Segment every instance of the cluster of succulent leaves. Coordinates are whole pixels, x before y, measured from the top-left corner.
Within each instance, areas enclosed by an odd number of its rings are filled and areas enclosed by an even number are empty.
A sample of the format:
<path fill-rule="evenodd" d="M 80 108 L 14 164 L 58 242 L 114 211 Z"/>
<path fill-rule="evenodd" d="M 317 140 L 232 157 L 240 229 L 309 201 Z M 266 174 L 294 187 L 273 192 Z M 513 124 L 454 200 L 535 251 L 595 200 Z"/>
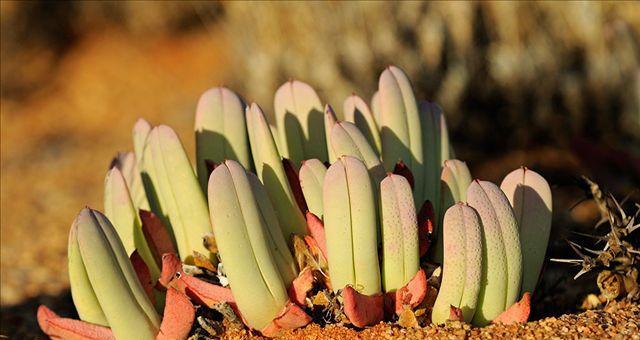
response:
<path fill-rule="evenodd" d="M 85 207 L 72 224 L 69 240 L 69 272 L 73 299 L 82 321 L 61 318 L 44 306 L 39 309 L 40 326 L 50 336 L 61 338 L 83 333 L 98 338 L 180 338 L 203 333 L 218 334 L 221 323 L 208 317 L 214 309 L 228 325 L 242 323 L 268 337 L 313 322 L 348 323 L 360 328 L 385 320 L 411 325 L 455 319 L 481 325 L 491 322 L 525 321 L 528 316 L 528 300 L 538 279 L 549 235 L 552 205 L 550 187 L 540 175 L 523 167 L 506 176 L 500 187 L 487 181 L 473 180 L 465 163 L 454 158 L 443 112 L 436 104 L 416 100 L 409 80 L 401 69 L 391 65 L 383 71 L 370 106 L 355 93 L 347 98 L 339 115 L 330 105 L 323 106 L 313 87 L 294 79 L 283 84 L 275 94 L 273 115 L 268 115 L 255 103 L 248 105 L 232 91 L 223 87 L 207 90 L 198 101 L 195 119 L 196 158 L 195 171 L 176 133 L 165 124 L 154 127 L 141 118 L 133 128 L 133 152 L 118 154 L 105 178 L 104 214 Z"/>

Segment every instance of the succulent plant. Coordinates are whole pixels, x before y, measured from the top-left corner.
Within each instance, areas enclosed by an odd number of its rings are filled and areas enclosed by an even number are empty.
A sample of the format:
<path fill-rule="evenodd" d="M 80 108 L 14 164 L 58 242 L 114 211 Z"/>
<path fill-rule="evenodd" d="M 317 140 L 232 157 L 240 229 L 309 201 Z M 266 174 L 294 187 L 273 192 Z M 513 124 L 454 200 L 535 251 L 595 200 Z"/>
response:
<path fill-rule="evenodd" d="M 296 267 L 271 204 L 261 183 L 255 175 L 247 173 L 241 165 L 234 161 L 225 161 L 212 172 L 209 182 L 209 207 L 220 256 L 225 266 L 225 273 L 228 279 L 238 307 L 250 327 L 260 330 L 264 329 L 282 310 L 288 301 L 287 288 L 297 275 Z"/>
<path fill-rule="evenodd" d="M 380 183 L 379 207 L 383 250 L 382 251 L 382 276 L 384 292 L 395 291 L 403 287 L 413 278 L 420 268 L 419 261 L 418 231 L 417 218 L 410 185 L 406 178 L 399 175 L 390 174 Z"/>
<path fill-rule="evenodd" d="M 243 323 L 266 336 L 277 336 L 284 330 L 304 326 L 313 318 L 363 327 L 385 320 L 407 324 L 442 323 L 451 317 L 480 325 L 490 322 L 526 321 L 529 311 L 530 295 L 515 303 L 522 291 L 531 291 L 539 272 L 548 236 L 536 240 L 537 232 L 548 234 L 551 196 L 544 179 L 525 169 L 510 174 L 503 182 L 503 191 L 492 183 L 472 179 L 465 163 L 454 159 L 442 110 L 436 104 L 416 101 L 409 80 L 399 68 L 390 65 L 380 76 L 378 92 L 372 97 L 371 108 L 355 94 L 344 101 L 344 120 L 340 120 L 329 104 L 324 107 L 314 89 L 296 79 L 283 84 L 275 95 L 275 124 L 270 124 L 261 108 L 255 103 L 245 107 L 240 97 L 222 86 L 203 93 L 196 112 L 196 172 L 174 130 L 164 125 L 153 127 L 141 118 L 133 128 L 133 152 L 118 154 L 105 178 L 104 214 L 88 209 L 82 211 L 70 232 L 69 263 L 73 299 L 82 321 L 61 318 L 42 306 L 37 315 L 42 329 L 52 337 L 135 338 L 181 339 L 204 332 L 217 337 L 202 318 L 195 318 L 193 303 L 224 315 L 228 324 Z M 433 224 L 437 226 L 434 257 L 425 259 Z M 444 270 L 427 271 L 422 265 L 435 259 Z M 154 306 L 164 308 L 162 324 Z"/>
<path fill-rule="evenodd" d="M 482 278 L 477 306 L 473 320 L 474 324 L 483 325 L 488 323 L 495 318 L 518 300 L 522 275 L 522 255 L 517 223 L 514 212 L 506 196 L 495 184 L 485 181 L 474 180 L 467 189 L 467 203 L 476 210 L 480 217 L 483 228 Z"/>
<path fill-rule="evenodd" d="M 344 119 L 349 122 L 355 124 L 365 137 L 371 146 L 375 148 L 376 153 L 379 155 L 381 152 L 381 140 L 378 126 L 372 112 L 366 102 L 360 97 L 354 94 L 346 98 L 343 105 L 343 111 Z"/>
<path fill-rule="evenodd" d="M 83 321 L 110 327 L 117 339 L 133 338 L 142 339 L 153 339 L 160 329 L 160 318 L 142 287 L 130 262 L 127 254 L 114 228 L 106 217 L 97 211 L 86 208 L 79 213 L 70 230 L 68 254 L 69 262 L 69 275 L 73 300 L 79 315 Z"/>
<path fill-rule="evenodd" d="M 211 232 L 211 228 L 206 200 L 183 147 L 176 133 L 169 126 L 161 125 L 151 129 L 146 139 L 142 160 L 142 177 L 151 208 L 171 230 L 180 255 L 183 261 L 192 262 L 193 250 L 207 255 L 208 251 L 203 245 L 202 237 Z"/>
<path fill-rule="evenodd" d="M 375 196 L 367 168 L 364 163 L 355 157 L 343 156 L 330 166 L 325 176 L 323 188 L 324 224 L 326 235 L 328 261 L 332 287 L 336 291 L 349 285 L 354 287 L 362 293 L 368 295 L 373 295 L 381 293 L 381 285 L 377 246 L 377 220 Z"/>
<path fill-rule="evenodd" d="M 436 235 L 436 241 L 433 248 L 433 258 L 435 262 L 442 263 L 443 259 L 443 235 L 442 230 L 443 224 L 444 212 L 452 206 L 459 202 L 465 202 L 467 189 L 472 180 L 469 170 L 464 162 L 454 159 L 444 160 L 444 165 L 442 169 L 440 180 L 440 189 L 438 192 L 439 199 L 435 200 L 437 201 L 435 211 L 440 211 L 440 216 L 437 217 L 436 229 L 434 232 Z"/>
<path fill-rule="evenodd" d="M 331 149 L 333 154 L 341 156 L 347 155 L 360 159 L 366 166 L 374 183 L 378 183 L 384 178 L 385 172 L 379 157 L 368 142 L 366 138 L 353 123 L 343 121 L 335 123 L 331 129 L 330 138 Z"/>
<path fill-rule="evenodd" d="M 423 181 L 424 175 L 422 171 L 424 160 L 420 119 L 418 108 L 411 85 L 405 73 L 395 66 L 390 66 L 380 75 L 378 95 L 380 117 L 381 155 L 386 171 L 392 171 L 396 164 L 400 159 L 412 169 L 416 169 L 413 173 L 415 183 L 414 192 L 414 199 L 419 205 L 423 202 L 424 194 Z"/>
<path fill-rule="evenodd" d="M 321 218 L 323 217 L 323 208 L 322 193 L 324 180 L 327 168 L 322 162 L 317 159 L 312 159 L 303 161 L 299 172 L 299 179 L 301 188 L 303 192 L 306 203 L 310 212 Z"/>
<path fill-rule="evenodd" d="M 282 163 L 282 158 L 279 153 L 264 114 L 258 105 L 254 103 L 246 109 L 246 116 L 249 138 L 251 145 L 253 161 L 258 178 L 262 181 L 273 204 L 279 221 L 284 233 L 286 239 L 290 240 L 292 234 L 306 234 L 306 222 L 300 210 L 296 204 L 295 198 L 290 186 L 284 169 Z"/>
<path fill-rule="evenodd" d="M 128 189 L 127 184 L 120 170 L 116 167 L 109 170 L 105 179 L 104 202 L 104 210 L 105 214 L 115 228 L 128 256 L 130 256 L 136 249 L 149 268 L 152 278 L 157 279 L 160 273 L 160 269 L 154 258 L 151 250 L 148 245 L 142 229 L 142 224 L 139 217 Z"/>
<path fill-rule="evenodd" d="M 282 156 L 291 160 L 298 166 L 304 159 L 316 158 L 325 161 L 327 160 L 327 147 L 324 132 L 316 127 L 323 126 L 323 107 L 317 94 L 313 88 L 307 84 L 296 80 L 291 80 L 282 85 L 276 92 L 274 100 L 274 108 L 276 120 L 276 126 L 279 136 L 278 146 Z"/>
<path fill-rule="evenodd" d="M 245 106 L 242 100 L 232 91 L 224 87 L 217 87 L 208 90 L 202 94 L 198 103 L 195 118 L 196 160 L 198 178 L 202 188 L 206 192 L 209 172 L 206 162 L 207 160 L 219 163 L 227 159 L 238 160 L 246 169 L 251 169 L 251 159 L 245 119 Z"/>
<path fill-rule="evenodd" d="M 507 197 L 513 208 L 518 222 L 520 239 L 522 248 L 522 267 L 527 269 L 522 272 L 522 282 L 521 293 L 528 292 L 533 294 L 543 265 L 551 228 L 552 206 L 552 197 L 550 188 L 546 180 L 536 172 L 523 167 L 511 172 L 504 178 L 500 187 Z"/>
<path fill-rule="evenodd" d="M 480 218 L 474 209 L 463 203 L 459 202 L 446 211 L 442 230 L 444 243 L 444 261 L 443 265 L 444 271 L 440 289 L 432 311 L 432 321 L 437 324 L 443 323 L 450 317 L 450 305 L 461 309 L 463 320 L 468 322 L 472 320 L 476 308 L 482 275 L 482 235 Z"/>

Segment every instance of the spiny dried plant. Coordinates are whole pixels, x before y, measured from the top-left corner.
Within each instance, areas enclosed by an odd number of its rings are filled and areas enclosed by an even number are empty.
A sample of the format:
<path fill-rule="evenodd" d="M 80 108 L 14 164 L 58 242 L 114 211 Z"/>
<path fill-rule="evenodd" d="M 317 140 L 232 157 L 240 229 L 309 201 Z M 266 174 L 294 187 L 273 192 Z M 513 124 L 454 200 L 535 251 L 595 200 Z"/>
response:
<path fill-rule="evenodd" d="M 72 225 L 69 241 L 69 267 L 72 297 L 82 321 L 61 318 L 42 305 L 37 316 L 42 329 L 53 338 L 70 339 L 81 336 L 97 339 L 184 339 L 190 336 L 218 336 L 226 329 L 245 325 L 253 332 L 272 337 L 313 322 L 351 325 L 362 328 L 387 320 L 409 328 L 455 319 L 482 326 L 492 322 L 522 322 L 528 320 L 530 298 L 543 262 L 551 218 L 551 192 L 544 178 L 527 168 L 516 169 L 504 179 L 501 187 L 487 181 L 473 180 L 464 162 L 454 159 L 443 112 L 436 104 L 417 101 L 408 77 L 399 67 L 389 66 L 379 78 L 379 89 L 370 109 L 364 100 L 352 94 L 344 103 L 346 121 L 339 120 L 330 105 L 323 106 L 313 87 L 296 80 L 287 81 L 275 94 L 276 123 L 270 124 L 257 103 L 247 104 L 228 88 L 213 88 L 203 94 L 198 104 L 195 121 L 196 167 L 191 164 L 177 134 L 170 127 L 139 120 L 133 128 L 133 152 L 118 154 L 106 176 L 104 203 L 107 216 L 86 207 Z M 432 242 L 438 250 L 436 257 L 428 251 Z"/>
<path fill-rule="evenodd" d="M 619 202 L 610 192 L 605 192 L 594 182 L 585 176 L 581 178 L 588 189 L 590 196 L 595 202 L 601 217 L 594 227 L 594 233 L 582 235 L 596 241 L 592 246 L 586 247 L 568 239 L 568 244 L 578 256 L 578 259 L 552 259 L 552 261 L 572 264 L 580 267 L 579 272 L 575 275 L 574 280 L 591 271 L 598 272 L 596 282 L 600 292 L 599 296 L 589 295 L 582 305 L 587 308 L 596 308 L 613 300 L 623 300 L 636 301 L 640 300 L 640 287 L 638 281 L 640 261 L 640 248 L 638 242 L 637 234 L 631 234 L 640 228 L 640 204 L 634 203 L 632 208 L 634 212 L 628 213 L 623 207 L 628 199 Z"/>

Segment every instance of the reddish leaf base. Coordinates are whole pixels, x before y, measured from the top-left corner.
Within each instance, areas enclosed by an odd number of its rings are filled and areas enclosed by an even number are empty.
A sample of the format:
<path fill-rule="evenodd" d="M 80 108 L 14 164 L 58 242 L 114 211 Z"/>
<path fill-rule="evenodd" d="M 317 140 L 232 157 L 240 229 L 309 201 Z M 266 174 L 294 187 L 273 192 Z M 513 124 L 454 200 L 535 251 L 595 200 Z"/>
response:
<path fill-rule="evenodd" d="M 175 277 L 178 272 L 181 276 L 184 274 L 182 267 L 182 263 L 179 257 L 174 253 L 166 253 L 162 255 L 162 270 L 158 282 L 162 287 L 168 288 L 170 283 Z"/>
<path fill-rule="evenodd" d="M 148 267 L 136 249 L 130 256 L 130 260 L 138 278 L 147 296 L 151 301 L 155 303 L 155 297 L 153 291 L 153 284 L 150 272 Z"/>
<path fill-rule="evenodd" d="M 160 327 L 160 331 L 156 338 L 158 340 L 165 340 L 186 339 L 188 336 L 195 318 L 195 309 L 188 297 L 182 293 L 173 288 L 169 288 L 167 292 L 166 302 L 163 319 Z"/>
<path fill-rule="evenodd" d="M 76 340 L 110 340 L 115 338 L 112 332 L 109 328 L 102 326 L 68 318 L 62 318 L 42 304 L 38 309 L 37 314 L 38 323 L 43 332 L 53 339 Z"/>
<path fill-rule="evenodd" d="M 286 330 L 299 328 L 305 326 L 310 323 L 312 319 L 298 306 L 290 301 L 285 306 L 282 312 L 267 326 L 260 331 L 264 336 L 271 337 L 276 337 Z"/>
<path fill-rule="evenodd" d="M 463 314 L 461 309 L 452 305 L 450 305 L 450 314 L 448 320 L 455 321 L 460 321 L 464 322 Z"/>
<path fill-rule="evenodd" d="M 396 163 L 396 164 L 393 170 L 393 174 L 399 175 L 405 177 L 409 183 L 411 188 L 413 189 L 414 187 L 414 178 L 412 173 L 408 166 L 401 160 Z"/>
<path fill-rule="evenodd" d="M 530 313 L 530 292 L 525 292 L 523 296 L 519 302 L 517 302 L 510 307 L 493 320 L 492 323 L 495 324 L 501 323 L 503 324 L 524 323 L 528 320 Z"/>
<path fill-rule="evenodd" d="M 419 254 L 421 258 L 428 251 L 430 243 L 430 236 L 433 232 L 433 229 L 435 217 L 433 206 L 431 202 L 427 200 L 424 203 L 419 212 L 417 217 L 418 221 Z"/>
<path fill-rule="evenodd" d="M 362 295 L 350 286 L 346 286 L 343 291 L 342 294 L 344 301 L 344 312 L 347 317 L 354 326 L 362 328 L 363 327 L 376 324 L 383 320 L 384 316 L 384 295 L 381 294 L 372 296 Z"/>
<path fill-rule="evenodd" d="M 308 293 L 313 289 L 313 285 L 315 280 L 311 268 L 307 267 L 301 271 L 296 279 L 295 278 L 288 290 L 288 294 L 291 300 L 297 304 L 301 306 L 305 306 L 305 301 Z"/>
<path fill-rule="evenodd" d="M 306 213 L 306 220 L 308 228 L 310 234 L 316 242 L 317 245 L 320 249 L 326 260 L 327 257 L 326 243 L 326 239 L 325 232 L 323 222 L 314 214 L 308 211 Z"/>
<path fill-rule="evenodd" d="M 409 283 L 396 291 L 393 298 L 395 307 L 395 312 L 398 314 L 404 310 L 404 306 L 408 306 L 413 309 L 419 305 L 425 298 L 427 291 L 427 281 L 426 274 L 423 269 L 420 269 L 414 276 Z"/>
<path fill-rule="evenodd" d="M 197 303 L 212 307 L 221 302 L 227 302 L 236 311 L 236 303 L 230 289 L 203 281 L 195 277 L 184 275 L 180 275 L 180 277 L 174 282 L 178 290 L 183 292 Z"/>
<path fill-rule="evenodd" d="M 150 211 L 140 209 L 139 212 L 142 224 L 142 228 L 143 234 L 148 243 L 150 249 L 154 257 L 158 264 L 162 263 L 162 255 L 166 253 L 177 253 L 170 235 L 169 231 L 160 218 Z"/>

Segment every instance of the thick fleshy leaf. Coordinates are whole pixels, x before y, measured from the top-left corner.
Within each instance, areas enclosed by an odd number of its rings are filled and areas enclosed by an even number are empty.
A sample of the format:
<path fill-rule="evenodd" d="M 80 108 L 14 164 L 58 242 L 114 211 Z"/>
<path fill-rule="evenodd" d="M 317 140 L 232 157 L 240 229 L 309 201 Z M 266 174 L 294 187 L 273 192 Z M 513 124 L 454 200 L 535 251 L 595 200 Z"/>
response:
<path fill-rule="evenodd" d="M 524 323 L 528 320 L 530 313 L 531 296 L 529 292 L 525 292 L 520 301 L 519 301 L 514 304 L 492 321 L 492 323 L 496 324 L 500 323 L 505 324 L 520 323 Z"/>
<path fill-rule="evenodd" d="M 546 251 L 550 233 L 552 214 L 552 195 L 549 185 L 545 179 L 537 173 L 529 169 L 523 167 L 509 173 L 502 182 L 501 187 L 513 207 L 518 224 L 523 256 L 523 268 L 527 268 L 523 272 L 521 294 L 525 292 L 533 293 L 543 266 Z"/>
<path fill-rule="evenodd" d="M 384 177 L 385 171 L 379 157 L 373 148 L 368 142 L 360 130 L 352 123 L 343 121 L 337 123 L 332 127 L 330 137 L 330 144 L 334 155 L 338 157 L 345 156 L 352 156 L 364 162 L 376 187 Z"/>
<path fill-rule="evenodd" d="M 460 202 L 448 209 L 445 215 L 443 227 L 444 241 L 444 252 L 443 275 L 439 293 L 432 311 L 432 321 L 437 324 L 443 324 L 449 317 L 450 305 L 462 309 L 463 319 L 470 322 L 475 312 L 482 276 L 482 235 L 480 218 L 474 209 Z"/>
<path fill-rule="evenodd" d="M 322 188 L 327 168 L 322 162 L 316 159 L 304 160 L 300 169 L 299 176 L 300 185 L 304 195 L 305 201 L 307 204 L 309 211 L 319 217 L 323 217 Z"/>
<path fill-rule="evenodd" d="M 440 181 L 440 202 L 437 204 L 440 210 L 440 214 L 436 225 L 438 229 L 435 232 L 437 237 L 434 246 L 433 255 L 433 260 L 438 263 L 442 263 L 443 259 L 443 237 L 441 232 L 445 211 L 457 203 L 466 201 L 466 192 L 468 187 L 471 182 L 471 176 L 468 168 L 464 162 L 454 159 L 444 160 L 444 165 L 442 169 Z"/>
<path fill-rule="evenodd" d="M 262 185 L 256 176 L 248 172 L 237 162 L 228 160 L 216 168 L 211 175 L 209 183 L 209 203 L 212 223 L 217 240 L 219 253 L 224 264 L 225 272 L 239 309 L 250 326 L 255 329 L 263 329 L 281 312 L 289 298 L 285 288 L 298 276 L 295 265 L 270 201 Z"/>
<path fill-rule="evenodd" d="M 150 209 L 143 184 L 139 166 L 139 162 L 133 152 L 119 152 L 112 162 L 110 168 L 117 167 L 122 173 L 125 180 L 135 207 L 137 209 L 144 209 L 146 210 Z"/>
<path fill-rule="evenodd" d="M 326 237 L 323 222 L 317 216 L 310 212 L 307 212 L 306 215 L 308 229 L 311 236 L 315 240 L 317 245 L 322 252 L 322 254 L 326 259 L 327 255 L 326 242 Z"/>
<path fill-rule="evenodd" d="M 289 241 L 292 234 L 306 235 L 306 229 L 303 215 L 297 205 L 282 164 L 282 160 L 275 143 L 263 112 L 257 104 L 253 103 L 246 111 L 248 132 L 256 174 L 262 182 L 271 201 L 286 240 Z"/>
<path fill-rule="evenodd" d="M 134 125 L 132 132 L 134 150 L 135 158 L 139 163 L 143 157 L 146 140 L 152 128 L 150 123 L 143 118 L 139 118 Z"/>
<path fill-rule="evenodd" d="M 364 163 L 355 157 L 342 156 L 327 171 L 324 182 L 323 189 L 324 222 L 329 271 L 334 291 L 341 289 L 348 285 L 356 286 L 365 294 L 370 295 L 379 294 L 381 290 L 380 270 L 378 263 L 378 238 L 376 196 L 367 168 Z"/>
<path fill-rule="evenodd" d="M 132 337 L 143 339 L 153 338 L 157 332 L 160 324 L 160 318 L 151 302 L 147 296 L 120 241 L 114 228 L 105 216 L 97 211 L 86 208 L 80 212 L 73 225 L 71 235 L 75 235 L 80 253 L 86 270 L 86 275 L 105 315 L 107 321 L 115 336 L 123 338 Z M 72 292 L 76 285 L 75 278 L 70 277 Z M 74 304 L 80 304 L 74 300 Z"/>
<path fill-rule="evenodd" d="M 264 336 L 271 337 L 279 336 L 283 332 L 287 330 L 303 327 L 311 322 L 311 317 L 305 313 L 302 309 L 295 304 L 289 301 L 285 306 L 280 314 L 268 325 L 260 331 Z"/>
<path fill-rule="evenodd" d="M 331 145 L 330 139 L 331 131 L 333 127 L 338 121 L 335 113 L 332 107 L 328 104 L 326 104 L 324 112 L 324 118 L 325 136 L 327 144 L 328 162 L 333 163 L 337 159 L 338 155 L 336 155 Z"/>
<path fill-rule="evenodd" d="M 161 265 L 163 262 L 163 254 L 170 253 L 178 254 L 174 246 L 170 233 L 162 221 L 152 212 L 144 210 L 139 210 L 139 214 L 141 221 L 143 234 L 156 262 Z"/>
<path fill-rule="evenodd" d="M 371 104 L 370 104 L 373 115 L 376 122 L 380 125 L 381 118 L 380 113 L 380 100 L 379 91 L 377 91 L 372 95 L 371 100 Z"/>
<path fill-rule="evenodd" d="M 172 340 L 187 339 L 195 318 L 195 309 L 188 297 L 182 293 L 171 287 L 167 292 L 166 302 L 162 321 L 159 332 L 156 338 L 158 340 Z"/>
<path fill-rule="evenodd" d="M 415 181 L 414 197 L 416 204 L 421 204 L 424 200 L 424 189 L 423 172 L 416 169 L 423 169 L 424 157 L 423 148 L 422 131 L 417 103 L 409 80 L 405 73 L 397 67 L 389 66 L 382 73 L 379 79 L 379 105 L 380 117 L 378 121 L 381 131 L 382 158 L 386 170 L 391 171 L 398 161 L 402 160 L 412 169 Z"/>
<path fill-rule="evenodd" d="M 346 121 L 354 123 L 367 139 L 370 145 L 376 149 L 377 154 L 380 154 L 381 150 L 381 142 L 378 125 L 375 120 L 371 111 L 365 101 L 360 97 L 354 94 L 346 98 L 343 105 L 343 113 Z"/>
<path fill-rule="evenodd" d="M 371 296 L 362 294 L 357 291 L 351 286 L 346 286 L 342 292 L 344 309 L 344 313 L 353 325 L 360 328 L 376 324 L 384 319 L 384 296 L 381 294 L 371 295 Z"/>
<path fill-rule="evenodd" d="M 327 154 L 325 132 L 322 128 L 324 122 L 322 105 L 318 96 L 314 89 L 307 84 L 296 80 L 290 80 L 283 84 L 275 93 L 274 104 L 276 125 L 280 140 L 279 144 L 283 157 L 290 158 L 298 167 L 303 159 L 317 158 L 323 160 L 327 160 Z"/>
<path fill-rule="evenodd" d="M 383 288 L 385 292 L 394 291 L 401 288 L 411 280 L 419 269 L 419 249 L 417 220 L 411 188 L 405 177 L 389 173 L 382 181 L 380 185 L 379 212 L 379 220 L 381 224 L 382 236 L 382 268 Z"/>
<path fill-rule="evenodd" d="M 118 168 L 114 167 L 107 174 L 105 179 L 104 202 L 104 208 L 105 214 L 115 228 L 129 256 L 136 250 L 150 270 L 151 278 L 155 280 L 159 276 L 160 270 L 159 264 L 155 260 L 152 252 L 144 235 L 139 217 L 125 180 L 122 173 Z"/>
<path fill-rule="evenodd" d="M 508 200 L 502 191 L 495 184 L 484 181 L 474 180 L 467 190 L 467 203 L 476 210 L 481 219 L 483 231 L 483 252 L 482 263 L 483 273 L 477 306 L 473 321 L 474 325 L 484 325 L 488 323 L 516 301 L 520 290 L 522 271 L 522 256 L 517 222 L 512 208 Z"/>
<path fill-rule="evenodd" d="M 80 319 L 87 322 L 104 326 L 108 326 L 108 322 L 89 279 L 78 243 L 77 236 L 77 227 L 72 226 L 69 233 L 68 248 L 68 271 L 72 298 Z"/>
<path fill-rule="evenodd" d="M 441 169 L 445 160 L 449 159 L 454 157 L 452 148 L 449 142 L 446 120 L 442 110 L 437 104 L 424 101 L 420 101 L 419 106 L 421 126 L 423 130 L 422 139 L 425 165 L 424 170 L 425 181 L 424 186 L 425 199 L 430 200 L 434 203 L 434 207 L 437 214 L 441 216 L 447 208 L 440 208 L 440 181 Z"/>
<path fill-rule="evenodd" d="M 283 158 L 282 161 L 283 167 L 291 189 L 295 199 L 298 206 L 302 212 L 306 212 L 308 209 L 303 192 L 301 187 L 298 173 L 296 169 L 289 159 Z"/>
<path fill-rule="evenodd" d="M 53 339 L 68 340 L 116 340 L 110 328 L 78 320 L 60 317 L 55 313 L 42 304 L 38 309 L 37 314 L 38 324 L 43 332 Z"/>
<path fill-rule="evenodd" d="M 247 169 L 251 169 L 251 159 L 244 112 L 245 105 L 240 97 L 226 87 L 214 87 L 203 93 L 198 102 L 195 117 L 196 159 L 198 178 L 203 191 L 207 191 L 208 176 L 209 172 L 206 163 L 207 159 L 219 163 L 227 159 L 237 160 Z"/>
<path fill-rule="evenodd" d="M 152 210 L 164 223 L 171 231 L 182 260 L 187 263 L 191 263 L 194 250 L 204 254 L 209 252 L 203 245 L 202 239 L 204 235 L 212 231 L 205 197 L 181 142 L 177 134 L 169 126 L 161 125 L 152 129 L 147 139 L 142 160 L 143 181 L 147 192 Z"/>

